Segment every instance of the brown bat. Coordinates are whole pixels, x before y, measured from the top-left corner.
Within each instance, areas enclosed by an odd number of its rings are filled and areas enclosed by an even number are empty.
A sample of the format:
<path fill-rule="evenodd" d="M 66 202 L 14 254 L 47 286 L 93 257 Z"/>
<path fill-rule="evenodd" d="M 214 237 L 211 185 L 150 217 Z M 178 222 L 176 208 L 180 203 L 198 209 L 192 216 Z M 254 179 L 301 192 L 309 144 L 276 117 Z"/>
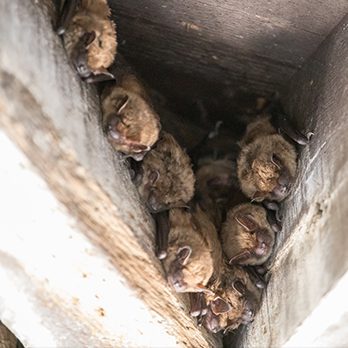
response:
<path fill-rule="evenodd" d="M 154 213 L 172 208 L 185 206 L 191 199 L 194 193 L 194 183 L 195 181 L 190 159 L 185 152 L 176 141 L 173 136 L 166 132 L 162 132 L 158 141 L 151 151 L 148 153 L 141 164 L 142 177 L 136 184 L 140 195 L 151 211 Z"/>
<path fill-rule="evenodd" d="M 106 0 L 65 0 L 57 27 L 57 33 L 64 36 L 64 43 L 67 53 L 81 78 L 90 83 L 114 79 L 114 76 L 107 70 L 111 65 L 115 58 L 117 47 L 116 28 L 114 23 L 110 18 L 111 12 Z"/>
<path fill-rule="evenodd" d="M 146 154 L 156 142 L 158 139 L 161 126 L 160 125 L 159 117 L 153 108 L 144 87 L 138 78 L 133 73 L 126 71 L 127 72 L 117 73 L 117 82 L 106 87 L 102 93 L 101 99 L 103 118 L 103 127 L 109 141 L 113 148 L 138 161 L 142 160 Z"/>
<path fill-rule="evenodd" d="M 207 313 L 203 319 L 203 324 L 206 329 L 214 333 L 224 330 L 224 332 L 237 329 L 242 324 L 247 324 L 253 321 L 255 314 L 258 309 L 261 297 L 261 290 L 257 288 L 248 272 L 244 268 L 236 266 L 230 267 L 223 265 L 223 270 L 222 275 L 219 280 L 213 283 L 209 288 L 212 292 L 205 294 L 207 309 Z"/>
<path fill-rule="evenodd" d="M 287 141 L 280 135 L 272 125 L 269 116 L 265 115 L 248 125 L 245 135 L 241 142 L 241 150 L 237 164 L 237 171 L 241 189 L 245 195 L 253 200 L 258 201 L 268 200 L 280 202 L 288 195 L 293 181 L 295 177 L 297 166 L 296 160 L 297 156 L 295 147 Z"/>
<path fill-rule="evenodd" d="M 178 292 L 201 292 L 212 293 L 206 287 L 211 278 L 215 278 L 219 269 L 218 267 L 221 263 L 222 253 L 220 243 L 214 226 L 205 213 L 201 210 L 199 206 L 195 205 L 192 209 L 177 208 L 169 210 L 169 224 L 170 228 L 169 235 L 169 245 L 167 249 L 167 256 L 163 261 L 163 265 L 167 275 L 168 283 Z"/>
<path fill-rule="evenodd" d="M 245 203 L 236 206 L 228 211 L 226 220 L 223 224 L 220 235 L 221 237 L 223 250 L 228 259 L 230 264 L 249 265 L 253 266 L 262 264 L 266 262 L 272 252 L 275 239 L 275 233 L 268 221 L 267 212 L 262 206 L 249 203 Z"/>
<path fill-rule="evenodd" d="M 195 173 L 196 177 L 196 197 L 204 211 L 205 211 L 214 223 L 217 229 L 220 228 L 223 217 L 231 191 L 236 181 L 234 177 L 234 167 L 233 161 L 227 158 L 215 159 L 211 157 L 208 157 L 203 160 L 200 160 Z"/>

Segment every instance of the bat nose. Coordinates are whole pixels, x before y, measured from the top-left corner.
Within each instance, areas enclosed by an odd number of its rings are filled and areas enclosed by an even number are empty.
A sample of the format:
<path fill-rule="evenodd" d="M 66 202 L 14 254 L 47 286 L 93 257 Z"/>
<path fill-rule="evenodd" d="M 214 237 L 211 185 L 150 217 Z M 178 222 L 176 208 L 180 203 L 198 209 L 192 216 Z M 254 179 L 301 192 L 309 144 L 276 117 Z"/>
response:
<path fill-rule="evenodd" d="M 169 275 L 168 278 L 168 282 L 172 285 L 176 292 L 181 292 L 185 291 L 186 287 L 186 284 L 183 280 L 181 276 L 177 274 L 173 274 L 175 275 Z"/>
<path fill-rule="evenodd" d="M 261 255 L 259 256 L 266 254 L 269 250 L 271 242 L 272 244 L 272 239 L 269 234 L 267 230 L 260 230 L 256 232 L 257 242 L 257 247 L 255 251 L 257 255 Z"/>
<path fill-rule="evenodd" d="M 285 184 L 283 184 L 284 180 L 282 178 L 280 184 L 278 180 L 278 184 L 275 187 L 272 192 L 273 195 L 275 200 L 280 201 L 281 201 L 287 196 L 289 189 L 289 182 L 288 182 Z"/>
<path fill-rule="evenodd" d="M 222 329 L 219 323 L 219 317 L 216 315 L 215 315 L 209 310 L 205 320 L 205 325 L 208 330 L 214 333 L 218 333 Z"/>
<path fill-rule="evenodd" d="M 109 118 L 108 122 L 106 126 L 105 132 L 106 132 L 108 137 L 113 141 L 120 141 L 121 139 L 121 135 L 117 129 L 117 126 L 120 121 L 120 119 L 119 117 L 115 115 L 110 115 Z"/>
<path fill-rule="evenodd" d="M 86 62 L 82 60 L 84 59 L 83 58 L 77 57 L 77 59 L 75 61 L 75 66 L 78 73 L 82 78 L 88 78 L 91 74 L 91 72 Z"/>
<path fill-rule="evenodd" d="M 151 193 L 148 199 L 148 205 L 151 211 L 152 212 L 157 213 L 155 212 L 159 212 L 165 209 L 165 205 L 160 202 L 159 201 L 153 193 Z"/>
<path fill-rule="evenodd" d="M 254 318 L 254 307 L 251 301 L 247 300 L 245 306 L 242 316 L 242 319 L 244 323 L 250 323 Z"/>

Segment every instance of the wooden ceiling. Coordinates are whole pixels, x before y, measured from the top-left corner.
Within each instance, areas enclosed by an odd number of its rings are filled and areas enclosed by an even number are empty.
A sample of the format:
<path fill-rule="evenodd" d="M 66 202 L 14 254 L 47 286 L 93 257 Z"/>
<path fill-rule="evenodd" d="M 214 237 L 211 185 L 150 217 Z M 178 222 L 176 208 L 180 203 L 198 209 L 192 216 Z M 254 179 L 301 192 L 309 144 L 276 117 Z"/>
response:
<path fill-rule="evenodd" d="M 228 94 L 238 89 L 253 91 L 262 94 L 285 88 L 290 78 L 314 52 L 318 46 L 348 11 L 348 0 L 329 1 L 325 0 L 164 0 L 109 0 L 117 23 L 120 49 L 150 83 L 168 93 L 193 98 L 197 95 Z"/>

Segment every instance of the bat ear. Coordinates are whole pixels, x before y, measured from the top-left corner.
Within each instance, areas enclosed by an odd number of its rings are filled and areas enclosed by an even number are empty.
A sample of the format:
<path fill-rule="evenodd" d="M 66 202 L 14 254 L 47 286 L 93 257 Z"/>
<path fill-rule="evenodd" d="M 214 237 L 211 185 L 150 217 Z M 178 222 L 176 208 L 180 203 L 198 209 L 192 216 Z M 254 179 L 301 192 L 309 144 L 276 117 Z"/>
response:
<path fill-rule="evenodd" d="M 85 47 L 88 47 L 96 38 L 96 32 L 94 31 L 90 31 L 92 32 L 88 32 L 84 34 L 83 38 Z"/>
<path fill-rule="evenodd" d="M 246 292 L 246 290 L 245 285 L 239 280 L 237 280 L 232 283 L 232 286 L 234 289 L 235 290 L 243 296 Z"/>
<path fill-rule="evenodd" d="M 217 315 L 229 312 L 232 308 L 232 306 L 227 302 L 220 297 L 217 297 L 212 301 L 210 306 L 214 314 Z"/>
<path fill-rule="evenodd" d="M 138 153 L 148 152 L 151 148 L 152 147 L 141 144 L 133 144 L 132 143 L 131 148 L 133 151 L 133 152 Z"/>
<path fill-rule="evenodd" d="M 255 191 L 252 197 L 251 198 L 252 203 L 253 201 L 260 202 L 264 199 L 264 193 L 260 191 Z"/>
<path fill-rule="evenodd" d="M 182 265 L 186 265 L 187 262 L 192 252 L 192 248 L 189 246 L 184 246 L 179 249 L 177 253 L 177 259 Z"/>
<path fill-rule="evenodd" d="M 259 227 L 258 225 L 250 215 L 246 215 L 241 213 L 235 216 L 235 220 L 244 228 L 249 232 L 252 232 L 258 229 Z"/>
<path fill-rule="evenodd" d="M 154 185 L 158 180 L 160 176 L 159 172 L 156 170 L 157 171 L 153 171 L 150 173 L 149 180 L 151 183 L 151 185 Z"/>
<path fill-rule="evenodd" d="M 282 167 L 282 165 L 281 161 L 277 155 L 273 154 L 272 154 L 271 158 L 271 162 L 278 168 L 279 171 Z"/>
<path fill-rule="evenodd" d="M 122 113 L 122 112 L 125 108 L 127 105 L 129 101 L 129 96 L 127 95 L 123 95 L 119 100 L 116 106 L 116 113 L 118 114 Z"/>

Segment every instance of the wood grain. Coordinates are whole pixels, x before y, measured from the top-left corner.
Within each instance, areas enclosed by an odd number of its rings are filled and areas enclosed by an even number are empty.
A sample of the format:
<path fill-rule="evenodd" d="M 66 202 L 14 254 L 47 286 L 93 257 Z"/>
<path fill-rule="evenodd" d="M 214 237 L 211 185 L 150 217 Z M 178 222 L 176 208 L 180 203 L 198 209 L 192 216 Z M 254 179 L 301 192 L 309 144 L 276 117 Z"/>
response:
<path fill-rule="evenodd" d="M 220 346 L 221 341 L 200 329 L 189 316 L 186 303 L 167 286 L 161 265 L 154 255 L 154 233 L 152 220 L 140 202 L 125 165 L 119 156 L 114 154 L 104 137 L 100 125 L 100 114 L 98 100 L 95 89 L 82 83 L 69 64 L 60 39 L 53 32 L 45 3 L 30 1 L 25 4 L 17 0 L 0 4 L 0 31 L 7 33 L 6 37 L 1 34 L 0 43 L 3 48 L 0 53 L 0 92 L 1 126 L 38 169 L 56 196 L 69 210 L 91 242 L 108 256 L 115 274 L 120 274 L 124 284 L 142 300 L 149 313 L 156 313 L 155 318 L 161 318 L 161 324 L 168 334 L 174 337 L 178 345 L 196 347 Z M 16 256 L 8 250 L 0 259 L 4 271 L 17 276 L 8 276 L 6 281 L 22 279 L 21 284 L 31 284 L 34 291 L 28 292 L 28 299 L 37 310 L 37 315 L 42 316 L 40 321 L 61 346 L 113 346 L 119 331 L 110 332 L 103 327 L 103 312 L 95 313 L 89 317 L 77 314 L 73 303 L 64 297 L 64 291 L 57 296 L 42 288 L 45 281 L 26 274 Z M 7 315 L 6 325 L 16 328 L 16 316 Z M 107 316 L 120 316 L 116 308 L 110 308 Z M 2 311 L 11 312 L 4 301 Z M 25 337 L 24 343 L 31 345 L 29 337 Z M 64 269 L 56 270 L 64 275 Z M 22 340 L 21 333 L 15 332 Z"/>
<path fill-rule="evenodd" d="M 293 192 L 284 205 L 284 226 L 282 232 L 278 234 L 275 254 L 269 265 L 271 269 L 271 279 L 258 317 L 239 343 L 243 347 L 266 346 L 280 346 L 287 341 L 296 329 L 316 306 L 322 298 L 335 284 L 348 269 L 348 261 L 346 254 L 348 239 L 346 228 L 348 221 L 348 208 L 346 201 L 348 190 L 348 141 L 347 137 L 348 121 L 348 109 L 347 105 L 348 95 L 348 18 L 347 15 L 334 31 L 322 44 L 300 72 L 296 74 L 292 80 L 285 100 L 288 112 L 293 116 L 293 120 L 304 133 L 312 129 L 315 134 L 309 146 L 301 149 L 298 176 Z"/>
<path fill-rule="evenodd" d="M 243 1 L 233 0 L 179 0 L 167 1 L 145 0 L 139 7 L 139 2 L 135 0 L 122 1 L 110 0 L 117 23 L 121 49 L 147 78 L 162 89 L 166 87 L 172 94 L 176 93 L 177 80 L 173 74 L 188 75 L 193 79 L 199 80 L 212 84 L 210 94 L 216 94 L 227 88 L 240 88 L 263 94 L 284 88 L 292 76 L 304 63 L 329 33 L 348 11 L 348 2 L 344 0 L 331 1 L 317 0 L 292 1 L 282 0 Z M 159 64 L 165 69 L 161 75 L 161 81 L 157 81 L 159 72 L 155 73 Z M 188 97 L 195 92 L 193 88 L 186 92 Z M 215 84 L 219 85 L 217 92 Z"/>
<path fill-rule="evenodd" d="M 15 336 L 8 330 L 4 324 L 0 322 L 0 348 L 16 348 L 17 340 Z"/>

